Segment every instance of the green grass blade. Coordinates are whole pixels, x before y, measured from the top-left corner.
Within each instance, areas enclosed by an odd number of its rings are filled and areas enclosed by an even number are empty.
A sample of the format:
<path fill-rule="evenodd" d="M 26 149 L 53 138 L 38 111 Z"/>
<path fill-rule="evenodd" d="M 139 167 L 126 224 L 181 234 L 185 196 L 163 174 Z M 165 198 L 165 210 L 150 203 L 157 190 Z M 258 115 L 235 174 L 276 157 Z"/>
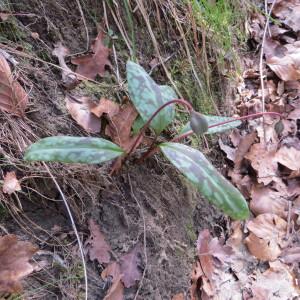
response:
<path fill-rule="evenodd" d="M 30 161 L 48 161 L 68 163 L 79 163 L 94 164 L 109 161 L 123 154 L 124 152 L 120 147 L 111 142 L 101 138 L 81 137 L 58 136 L 56 137 L 49 137 L 42 139 L 28 147 L 24 157 L 25 160 Z"/>
<path fill-rule="evenodd" d="M 192 182 L 206 199 L 232 218 L 235 219 L 247 219 L 249 216 L 249 209 L 246 201 L 240 192 L 215 169 L 213 165 L 209 162 L 201 152 L 185 145 L 177 143 L 164 143 L 159 146 L 164 154 L 171 162 L 178 169 Z"/>

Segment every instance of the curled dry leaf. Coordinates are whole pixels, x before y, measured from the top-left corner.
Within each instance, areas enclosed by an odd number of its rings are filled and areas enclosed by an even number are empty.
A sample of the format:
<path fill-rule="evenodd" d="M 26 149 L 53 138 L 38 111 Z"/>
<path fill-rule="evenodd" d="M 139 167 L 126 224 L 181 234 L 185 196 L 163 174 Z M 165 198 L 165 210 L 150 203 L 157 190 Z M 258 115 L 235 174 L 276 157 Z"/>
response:
<path fill-rule="evenodd" d="M 64 86 L 68 89 L 73 89 L 79 82 L 76 75 L 67 65 L 65 61 L 65 57 L 70 54 L 70 53 L 69 49 L 63 46 L 61 42 L 58 42 L 55 46 L 54 51 L 53 49 L 52 54 L 58 58 L 59 64 L 62 69 L 62 77 Z"/>
<path fill-rule="evenodd" d="M 72 58 L 72 63 L 78 66 L 75 72 L 87 78 L 94 80 L 99 73 L 100 76 L 104 76 L 106 66 L 111 67 L 111 64 L 108 58 L 110 53 L 110 49 L 106 47 L 103 43 L 104 36 L 102 32 L 100 32 L 94 41 L 91 47 L 91 53 L 80 57 Z"/>
<path fill-rule="evenodd" d="M 197 244 L 197 248 L 199 263 L 195 265 L 192 275 L 192 290 L 195 299 L 207 299 L 204 297 L 212 297 L 217 292 L 220 281 L 220 278 L 225 274 L 221 273 L 224 271 L 219 267 L 229 261 L 230 257 L 233 253 L 232 247 L 224 244 L 222 241 L 217 238 L 212 238 L 209 232 L 209 230 L 205 229 L 199 233 Z M 201 297 L 196 298 L 201 289 Z"/>
<path fill-rule="evenodd" d="M 257 171 L 257 181 L 266 185 L 272 182 L 273 178 L 276 174 L 278 167 L 276 160 L 275 161 L 276 146 L 270 145 L 270 149 L 266 149 L 264 143 L 256 143 L 251 147 L 249 152 L 244 157 L 251 162 L 251 166 Z"/>
<path fill-rule="evenodd" d="M 231 180 L 237 187 L 246 198 L 250 197 L 251 190 L 254 180 L 248 175 L 243 176 L 243 175 L 240 174 L 240 170 L 238 169 L 233 169 L 235 170 L 231 170 L 228 172 L 228 176 L 231 177 Z"/>
<path fill-rule="evenodd" d="M 112 141 L 119 145 L 123 149 L 126 151 L 129 151 L 135 141 L 136 137 L 131 135 L 131 130 L 134 120 L 138 117 L 138 113 L 132 104 L 128 102 L 128 103 L 122 106 L 117 114 L 113 115 L 109 120 L 109 124 L 106 128 L 105 133 L 111 137 Z"/>
<path fill-rule="evenodd" d="M 201 292 L 200 288 L 201 286 L 200 281 L 204 274 L 199 261 L 197 261 L 194 265 L 192 269 L 191 278 L 191 289 L 190 287 L 191 300 L 197 300 L 201 299 Z"/>
<path fill-rule="evenodd" d="M 263 140 L 266 139 L 266 143 L 269 144 L 274 144 L 278 143 L 278 135 L 276 129 L 278 126 L 278 118 L 274 118 L 273 116 L 265 116 L 264 121 L 265 122 L 262 122 L 257 126 L 256 127 L 257 134 L 261 141 L 265 141 Z"/>
<path fill-rule="evenodd" d="M 121 280 L 123 276 L 121 273 L 119 264 L 115 262 L 106 267 L 101 274 L 101 277 L 106 280 L 111 280 L 112 284 L 103 300 L 123 300 L 124 298 L 124 287 L 121 281 Z"/>
<path fill-rule="evenodd" d="M 270 268 L 262 274 L 258 274 L 256 279 L 252 286 L 253 296 L 252 300 L 279 299 L 297 299 L 299 295 L 299 292 L 294 285 L 294 277 L 293 275 L 287 266 L 283 264 L 278 261 L 270 263 Z M 263 291 L 264 298 L 260 298 L 256 297 L 258 291 Z"/>
<path fill-rule="evenodd" d="M 239 144 L 242 138 L 242 137 L 239 130 L 235 128 L 236 129 L 233 129 L 229 135 L 230 140 L 234 147 L 237 147 Z"/>
<path fill-rule="evenodd" d="M 293 147 L 282 146 L 277 152 L 275 158 L 277 162 L 284 166 L 293 171 L 296 171 L 300 169 L 300 151 Z"/>
<path fill-rule="evenodd" d="M 197 241 L 197 248 L 199 260 L 204 274 L 211 282 L 214 269 L 213 259 L 211 254 L 210 253 L 209 242 L 210 242 L 212 238 L 208 229 L 207 229 L 200 231 Z"/>
<path fill-rule="evenodd" d="M 300 79 L 300 41 L 297 41 L 292 44 L 281 45 L 280 43 L 271 39 L 267 39 L 265 45 L 264 49 L 266 57 L 266 61 L 268 65 L 276 74 L 279 78 L 285 81 L 291 81 Z"/>
<path fill-rule="evenodd" d="M 39 34 L 36 32 L 31 32 L 31 37 L 36 40 L 40 38 Z"/>
<path fill-rule="evenodd" d="M 209 263 L 207 259 L 202 260 L 201 258 L 207 256 L 211 256 L 217 259 L 219 262 L 224 263 L 228 260 L 233 253 L 231 246 L 225 245 L 224 246 L 224 242 L 220 239 L 216 238 L 212 238 L 208 230 L 206 229 L 199 233 L 197 243 L 197 247 L 199 259 L 201 263 L 201 265 L 205 273 L 206 268 L 207 270 L 207 274 L 212 274 L 210 261 Z M 204 265 L 208 263 L 209 267 L 207 269 Z"/>
<path fill-rule="evenodd" d="M 283 22 L 285 24 L 295 31 L 296 32 L 300 30 L 300 5 L 299 0 L 280 0 L 275 3 L 273 10 L 273 13 L 276 17 L 280 18 Z"/>
<path fill-rule="evenodd" d="M 285 245 L 284 238 L 286 233 L 287 227 L 287 222 L 281 218 L 274 214 L 267 213 L 257 216 L 255 219 L 248 222 L 247 227 L 251 234 L 244 240 L 251 254 L 261 260 L 266 261 L 273 261 L 278 258 L 282 250 Z"/>
<path fill-rule="evenodd" d="M 28 96 L 23 88 L 14 78 L 11 72 L 10 67 L 2 53 L 0 53 L 0 110 L 8 112 L 18 116 L 24 116 L 25 109 L 28 103 Z"/>
<path fill-rule="evenodd" d="M 142 275 L 142 273 L 140 269 L 141 245 L 137 244 L 130 252 L 122 256 L 120 260 L 120 269 L 123 276 L 122 280 L 126 288 L 132 287 L 135 283 L 141 279 Z"/>
<path fill-rule="evenodd" d="M 229 246 L 230 246 L 235 249 L 239 249 L 240 245 L 241 246 L 243 239 L 243 233 L 241 227 L 241 222 L 239 221 L 235 221 L 231 223 L 231 231 L 232 231 L 228 239 L 226 244 Z"/>
<path fill-rule="evenodd" d="M 105 113 L 106 114 L 111 118 L 117 114 L 119 113 L 120 109 L 119 105 L 113 101 L 109 100 L 110 99 L 101 98 L 98 105 L 91 109 L 91 112 L 99 118 Z"/>
<path fill-rule="evenodd" d="M 299 263 L 300 261 L 300 247 L 294 247 L 286 249 L 281 253 L 280 258 L 280 260 L 285 263 L 288 264 Z"/>
<path fill-rule="evenodd" d="M 283 194 L 280 192 L 275 191 L 267 187 L 260 187 L 256 186 L 252 188 L 251 195 L 250 210 L 256 215 L 258 215 L 266 213 L 270 213 L 275 214 L 284 219 L 287 217 L 288 203 L 286 199 L 286 193 Z"/>
<path fill-rule="evenodd" d="M 91 113 L 91 109 L 95 106 L 90 98 L 85 96 L 76 96 L 67 95 L 65 98 L 66 106 L 73 119 L 83 128 L 88 132 L 91 133 L 99 133 L 101 129 L 101 120 Z"/>
<path fill-rule="evenodd" d="M 222 138 L 221 140 L 220 138 L 218 142 L 220 147 L 222 151 L 226 153 L 227 158 L 232 161 L 234 161 L 236 156 L 236 149 L 227 145 L 223 143 Z"/>
<path fill-rule="evenodd" d="M 29 261 L 38 249 L 29 242 L 18 241 L 16 235 L 8 235 L 0 237 L 0 292 L 15 293 L 20 292 L 22 288 L 20 280 L 28 275 L 33 272 L 34 268 L 29 262 Z"/>
<path fill-rule="evenodd" d="M 0 12 L 0 20 L 2 21 L 6 21 L 12 16 L 14 15 L 11 13 Z"/>
<path fill-rule="evenodd" d="M 89 223 L 90 236 L 85 243 L 85 245 L 87 249 L 91 260 L 95 260 L 96 259 L 99 263 L 100 264 L 105 263 L 109 263 L 110 261 L 110 252 L 111 248 L 107 242 L 106 243 L 104 235 L 101 232 L 99 227 L 95 222 L 95 221 L 91 219 L 90 218 Z"/>
<path fill-rule="evenodd" d="M 250 133 L 243 137 L 242 136 L 240 142 L 236 151 L 236 155 L 234 161 L 235 165 L 235 169 L 240 169 L 242 161 L 243 161 L 245 155 L 248 151 L 251 146 L 254 142 L 257 136 L 255 131 L 251 133 Z"/>
<path fill-rule="evenodd" d="M 3 188 L 3 192 L 9 194 L 9 195 L 17 191 L 21 191 L 21 187 L 19 182 L 17 178 L 16 179 L 16 175 L 15 171 L 10 171 L 12 172 L 7 172 L 5 176 L 4 177 Z"/>

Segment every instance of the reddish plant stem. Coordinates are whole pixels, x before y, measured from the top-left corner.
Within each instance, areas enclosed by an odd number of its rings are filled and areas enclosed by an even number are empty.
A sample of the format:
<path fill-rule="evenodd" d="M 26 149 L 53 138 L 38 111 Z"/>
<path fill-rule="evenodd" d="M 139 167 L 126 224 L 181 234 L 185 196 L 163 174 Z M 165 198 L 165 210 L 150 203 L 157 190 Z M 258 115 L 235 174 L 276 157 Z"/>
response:
<path fill-rule="evenodd" d="M 274 112 L 260 112 L 262 113 L 257 113 L 237 118 L 232 119 L 227 121 L 225 121 L 211 125 L 207 128 L 211 128 L 220 126 L 237 121 L 241 121 L 246 120 L 253 118 L 257 118 L 261 117 L 265 115 L 273 115 L 281 117 L 282 116 L 280 113 Z M 195 133 L 191 130 L 187 132 L 172 139 L 170 142 L 176 142 L 185 138 Z M 152 149 L 153 150 L 147 152 L 140 160 L 141 162 L 143 161 L 154 154 L 160 150 L 158 149 L 160 148 L 156 147 Z"/>
<path fill-rule="evenodd" d="M 183 99 L 176 99 L 169 101 L 163 105 L 158 109 L 155 112 L 142 128 L 139 133 L 134 143 L 131 148 L 127 154 L 125 158 L 127 157 L 139 146 L 143 139 L 143 135 L 144 133 L 150 125 L 152 121 L 158 114 L 158 113 L 166 107 L 170 105 L 175 103 L 180 104 L 188 108 L 189 114 L 193 109 L 192 105 L 190 103 Z"/>
<path fill-rule="evenodd" d="M 227 121 L 225 121 L 211 125 L 207 128 L 212 128 L 220 126 L 237 121 L 241 121 L 246 120 L 253 118 L 257 118 L 261 117 L 265 115 L 275 115 L 281 117 L 281 114 L 276 112 L 260 112 L 262 113 L 257 113 L 237 118 L 232 119 Z M 189 131 L 176 137 L 169 142 L 176 142 L 194 133 L 193 132 L 192 130 Z"/>

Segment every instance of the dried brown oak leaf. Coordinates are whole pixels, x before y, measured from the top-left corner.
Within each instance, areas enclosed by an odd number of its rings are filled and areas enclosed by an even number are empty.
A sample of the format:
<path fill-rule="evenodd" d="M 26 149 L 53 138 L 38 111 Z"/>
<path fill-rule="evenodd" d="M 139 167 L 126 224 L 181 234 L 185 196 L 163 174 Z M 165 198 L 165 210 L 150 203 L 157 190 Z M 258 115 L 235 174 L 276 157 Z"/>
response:
<path fill-rule="evenodd" d="M 190 287 L 191 300 L 197 300 L 201 299 L 201 279 L 204 275 L 202 268 L 199 261 L 197 261 L 194 265 L 192 269 L 191 278 L 191 289 Z"/>
<path fill-rule="evenodd" d="M 261 139 L 259 140 L 263 141 L 265 140 L 267 144 L 274 144 L 278 143 L 278 135 L 276 131 L 276 125 L 278 122 L 279 121 L 278 118 L 271 116 L 266 116 L 265 119 L 264 124 L 262 121 L 257 127 L 256 125 L 257 136 Z"/>
<path fill-rule="evenodd" d="M 213 297 L 216 291 L 216 287 L 218 284 L 218 278 L 220 274 L 214 275 L 215 271 L 219 270 L 221 273 L 220 264 L 226 262 L 229 258 L 232 253 L 232 248 L 229 246 L 224 246 L 217 238 L 213 238 L 210 234 L 209 230 L 205 229 L 200 232 L 197 241 L 197 248 L 199 263 L 196 264 L 192 274 L 192 286 L 191 291 L 194 295 L 194 299 L 205 299 L 209 297 Z M 201 291 L 201 297 L 197 296 L 199 293 L 199 288 Z"/>
<path fill-rule="evenodd" d="M 264 51 L 265 52 L 267 65 L 275 72 L 278 77 L 284 81 L 291 81 L 300 79 L 300 41 L 297 41 L 292 44 L 281 45 L 280 43 L 271 39 L 267 39 L 265 44 Z"/>
<path fill-rule="evenodd" d="M 101 120 L 91 113 L 91 109 L 95 106 L 90 98 L 91 97 L 81 96 L 77 96 L 67 95 L 65 98 L 66 106 L 73 119 L 83 128 L 88 132 L 91 133 L 99 133 L 101 129 Z"/>
<path fill-rule="evenodd" d="M 80 57 L 72 58 L 72 63 L 77 65 L 76 72 L 77 73 L 87 78 L 94 80 L 99 73 L 100 77 L 104 76 L 106 66 L 111 67 L 111 64 L 108 58 L 110 53 L 110 49 L 103 44 L 104 35 L 101 31 L 94 41 L 91 47 L 91 53 Z"/>
<path fill-rule="evenodd" d="M 291 28 L 296 32 L 300 30 L 300 4 L 299 0 L 278 0 L 274 6 L 273 11 L 272 11 L 275 16 L 283 20 L 283 23 L 290 27 Z"/>
<path fill-rule="evenodd" d="M 252 212 L 256 215 L 258 215 L 266 213 L 270 213 L 275 214 L 284 219 L 286 219 L 287 215 L 288 206 L 288 202 L 286 199 L 286 193 L 279 192 L 272 189 L 268 187 L 261 187 L 255 186 L 252 188 L 251 195 L 250 208 Z"/>
<path fill-rule="evenodd" d="M 55 47 L 53 51 L 52 50 L 52 54 L 58 58 L 59 64 L 62 69 L 62 77 L 64 86 L 69 90 L 74 88 L 79 82 L 76 75 L 67 65 L 65 61 L 65 57 L 70 54 L 70 53 L 69 49 L 63 46 L 61 42 L 59 42 L 53 47 Z"/>
<path fill-rule="evenodd" d="M 239 144 L 242 138 L 242 137 L 239 130 L 235 128 L 236 129 L 233 129 L 229 135 L 229 138 L 234 147 L 237 147 Z"/>
<path fill-rule="evenodd" d="M 136 282 L 140 280 L 142 276 L 142 271 L 141 273 L 140 267 L 141 261 L 140 263 L 141 251 L 141 245 L 137 244 L 130 252 L 124 255 L 120 258 L 120 266 L 121 272 L 123 276 L 122 280 L 126 288 L 132 287 Z"/>
<path fill-rule="evenodd" d="M 254 142 L 256 138 L 257 135 L 255 131 L 252 132 L 242 137 L 241 138 L 240 142 L 237 148 L 235 157 L 234 161 L 235 165 L 234 168 L 236 169 L 240 169 L 242 161 L 243 161 L 245 155 L 248 151 L 251 146 Z"/>
<path fill-rule="evenodd" d="M 200 231 L 197 241 L 197 248 L 199 260 L 201 264 L 201 266 L 205 276 L 211 281 L 212 281 L 212 276 L 214 271 L 214 267 L 213 258 L 210 252 L 209 242 L 211 241 L 211 235 L 208 229 L 207 229 Z"/>
<path fill-rule="evenodd" d="M 249 160 L 253 169 L 257 171 L 257 181 L 266 185 L 272 182 L 274 175 L 276 178 L 276 174 L 278 167 L 276 159 L 275 161 L 276 146 L 271 144 L 269 149 L 266 149 L 264 143 L 257 143 L 252 145 L 249 152 L 244 157 Z"/>
<path fill-rule="evenodd" d="M 12 172 L 7 172 L 5 176 L 4 177 L 3 187 L 2 188 L 3 192 L 9 194 L 9 195 L 17 191 L 21 191 L 21 187 L 19 182 L 17 178 L 16 179 L 16 175 L 15 171 L 10 171 Z"/>
<path fill-rule="evenodd" d="M 112 282 L 112 284 L 103 300 L 123 300 L 124 298 L 124 286 L 121 280 L 123 276 L 120 271 L 120 267 L 117 262 L 113 262 L 113 263 L 109 265 L 102 271 L 101 276 L 103 279 Z"/>
<path fill-rule="evenodd" d="M 22 288 L 20 280 L 28 275 L 33 272 L 34 268 L 29 262 L 29 261 L 38 249 L 31 244 L 30 242 L 18 241 L 16 235 L 6 235 L 1 237 L 0 238 L 0 292 L 15 293 L 20 292 Z"/>
<path fill-rule="evenodd" d="M 137 117 L 138 113 L 132 104 L 128 102 L 128 103 L 120 107 L 120 111 L 109 119 L 109 125 L 106 127 L 105 132 L 113 141 L 126 151 L 129 151 L 135 141 L 136 137 L 131 135 L 131 130 L 133 123 Z"/>
<path fill-rule="evenodd" d="M 241 228 L 241 222 L 239 221 L 233 221 L 231 224 L 231 233 L 226 243 L 228 245 L 235 249 L 239 249 L 242 244 L 243 238 L 243 232 Z"/>
<path fill-rule="evenodd" d="M 235 184 L 242 193 L 242 194 L 248 198 L 249 197 L 250 197 L 251 190 L 254 183 L 254 182 L 253 178 L 248 175 L 243 176 L 245 175 L 240 174 L 240 170 L 236 168 L 237 169 L 229 170 L 228 175 L 230 178 L 231 176 L 231 181 Z"/>
<path fill-rule="evenodd" d="M 99 263 L 100 264 L 105 263 L 109 263 L 110 261 L 110 252 L 111 248 L 107 242 L 106 241 L 104 236 L 100 230 L 99 225 L 96 224 L 94 220 L 90 219 L 89 222 L 90 237 L 86 240 L 85 245 L 87 249 L 91 260 L 95 260 L 96 259 Z"/>
<path fill-rule="evenodd" d="M 236 149 L 225 144 L 224 143 L 221 138 L 220 140 L 219 138 L 218 144 L 219 142 L 220 149 L 224 152 L 225 152 L 226 155 L 229 160 L 234 161 L 236 156 Z"/>
<path fill-rule="evenodd" d="M 117 114 L 118 114 L 120 110 L 120 105 L 115 102 L 108 99 L 102 98 L 101 98 L 98 105 L 91 109 L 91 112 L 99 118 L 105 113 L 106 114 L 111 118 Z"/>
<path fill-rule="evenodd" d="M 294 285 L 294 275 L 291 271 L 288 266 L 284 264 L 279 261 L 270 262 L 270 268 L 263 273 L 264 274 L 257 273 L 255 280 L 252 284 L 253 300 L 282 299 L 298 299 L 299 295 L 299 291 Z M 256 293 L 260 290 L 266 292 L 262 294 L 263 298 L 259 298 L 259 294 Z"/>
<path fill-rule="evenodd" d="M 298 246 L 299 247 L 294 247 L 286 249 L 281 253 L 280 258 L 281 261 L 288 264 L 299 263 L 300 261 L 300 247 Z"/>
<path fill-rule="evenodd" d="M 300 169 L 300 151 L 293 147 L 282 146 L 277 152 L 275 158 L 277 162 L 284 166 L 293 171 L 296 171 Z"/>
<path fill-rule="evenodd" d="M 244 240 L 251 254 L 257 258 L 263 261 L 274 261 L 281 254 L 282 248 L 286 246 L 284 239 L 286 234 L 287 226 L 287 222 L 281 218 L 274 214 L 266 213 L 258 216 L 254 219 L 248 222 L 247 227 L 250 232 L 249 236 Z"/>
<path fill-rule="evenodd" d="M 13 114 L 17 116 L 23 116 L 28 102 L 28 96 L 23 88 L 14 78 L 11 72 L 11 69 L 4 56 L 0 52 L 0 110 L 2 110 Z"/>

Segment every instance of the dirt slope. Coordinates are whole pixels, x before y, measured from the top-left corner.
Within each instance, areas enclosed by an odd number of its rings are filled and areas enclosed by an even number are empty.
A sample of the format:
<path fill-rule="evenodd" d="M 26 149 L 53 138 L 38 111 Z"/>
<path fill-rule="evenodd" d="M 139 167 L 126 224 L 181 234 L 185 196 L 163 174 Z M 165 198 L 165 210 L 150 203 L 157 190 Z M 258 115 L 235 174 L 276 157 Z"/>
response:
<path fill-rule="evenodd" d="M 59 193 L 42 164 L 27 164 L 22 161 L 24 148 L 39 138 L 54 135 L 67 135 L 84 136 L 88 134 L 74 122 L 68 113 L 64 101 L 65 89 L 61 84 L 61 75 L 59 70 L 47 63 L 57 64 L 57 60 L 51 53 L 55 42 L 62 41 L 71 49 L 72 53 L 85 51 L 86 39 L 85 30 L 76 1 L 45 1 L 31 0 L 11 3 L 9 9 L 18 15 L 0 24 L 2 33 L 2 43 L 16 50 L 30 54 L 31 58 L 13 54 L 19 62 L 18 69 L 24 79 L 26 89 L 30 94 L 30 104 L 25 119 L 17 119 L 1 112 L 1 170 L 3 174 L 10 170 L 16 170 L 18 178 L 22 178 L 22 193 L 16 198 L 2 194 L 3 212 L 1 229 L 3 233 L 15 233 L 23 239 L 30 240 L 39 247 L 40 251 L 35 257 L 39 265 L 36 272 L 24 282 L 24 299 L 82 299 L 83 291 L 82 269 L 74 234 Z M 100 227 L 112 249 L 113 256 L 116 260 L 135 245 L 138 241 L 143 244 L 146 239 L 146 254 L 143 250 L 140 269 L 147 268 L 138 299 L 170 299 L 173 294 L 188 290 L 191 266 L 194 261 L 194 245 L 198 232 L 207 227 L 217 234 L 226 231 L 226 221 L 179 176 L 170 165 L 160 157 L 156 157 L 141 165 L 127 164 L 120 174 L 114 177 L 108 175 L 109 166 L 64 166 L 57 164 L 51 164 L 51 171 L 58 181 L 71 205 L 81 236 L 84 241 L 89 237 L 88 219 L 93 218 Z M 88 260 L 90 299 L 103 299 L 109 287 L 108 283 L 102 280 L 100 275 L 105 266 Z M 97 98 L 106 94 L 118 98 L 118 90 L 109 73 L 106 78 L 100 81 L 99 85 L 80 85 L 81 91 Z M 96 37 L 96 25 L 104 14 L 101 1 L 85 1 L 83 8 L 87 18 L 90 37 Z M 138 287 L 137 285 L 125 291 L 126 299 L 133 299 Z M 120 49 L 119 62 L 122 71 L 127 58 Z M 37 33 L 39 38 L 34 38 L 32 33 Z M 159 80 L 165 80 L 159 73 Z"/>

